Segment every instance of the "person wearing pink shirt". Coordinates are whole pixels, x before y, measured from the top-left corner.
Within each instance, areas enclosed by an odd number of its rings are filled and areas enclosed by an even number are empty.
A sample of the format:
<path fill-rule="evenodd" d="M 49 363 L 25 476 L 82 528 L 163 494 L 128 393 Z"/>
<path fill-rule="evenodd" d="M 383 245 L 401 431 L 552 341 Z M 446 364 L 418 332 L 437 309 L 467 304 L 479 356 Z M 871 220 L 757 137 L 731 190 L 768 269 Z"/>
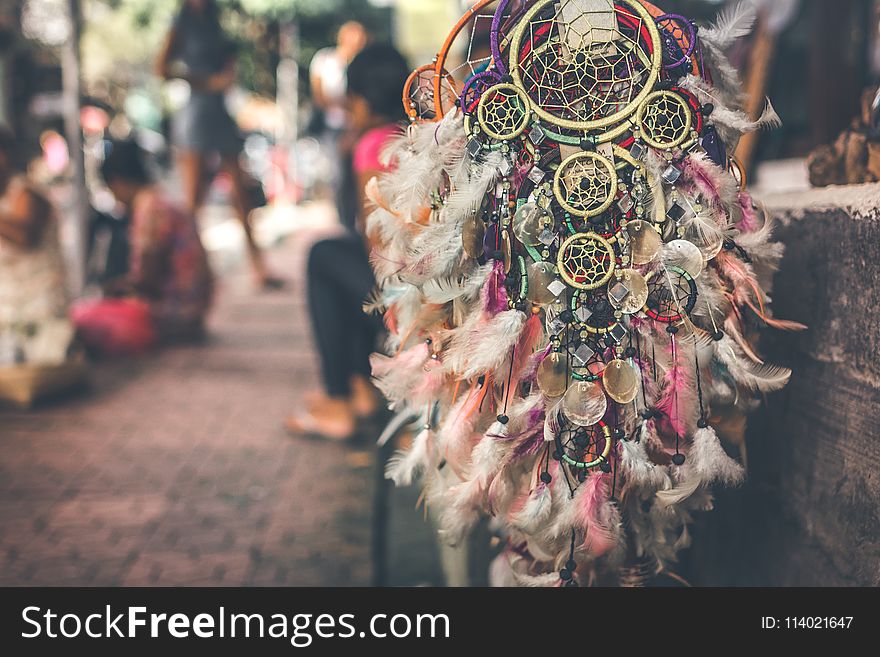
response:
<path fill-rule="evenodd" d="M 363 304 L 375 285 L 364 234 L 366 215 L 364 193 L 369 180 L 385 171 L 380 155 L 390 139 L 400 134 L 405 116 L 399 98 L 410 68 L 401 54 L 389 45 L 373 44 L 363 49 L 351 62 L 347 71 L 348 85 L 347 107 L 351 124 L 361 134 L 353 153 L 353 171 L 359 202 L 357 217 L 340 217 L 341 223 L 348 228 L 343 236 L 318 242 L 311 249 L 308 265 L 308 293 L 310 313 L 321 364 L 323 389 L 315 391 L 308 397 L 307 408 L 289 417 L 285 425 L 292 434 L 311 435 L 344 441 L 356 435 L 359 421 L 375 415 L 380 410 L 380 396 L 370 382 L 369 356 L 375 349 L 382 330 L 381 320 L 363 313 Z"/>

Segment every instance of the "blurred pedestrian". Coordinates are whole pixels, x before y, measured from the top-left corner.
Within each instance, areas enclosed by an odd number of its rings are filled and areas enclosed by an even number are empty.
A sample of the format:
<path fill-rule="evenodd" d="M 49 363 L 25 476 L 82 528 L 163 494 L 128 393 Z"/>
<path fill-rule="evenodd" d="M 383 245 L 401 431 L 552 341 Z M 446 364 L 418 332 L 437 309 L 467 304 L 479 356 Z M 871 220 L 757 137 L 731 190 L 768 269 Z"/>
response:
<path fill-rule="evenodd" d="M 358 210 L 355 182 L 352 172 L 352 155 L 353 147 L 360 135 L 356 126 L 349 125 L 346 109 L 347 91 L 347 69 L 351 61 L 364 47 L 368 40 L 368 34 L 364 26 L 352 20 L 342 25 L 338 32 L 336 46 L 319 50 L 314 56 L 310 65 L 310 82 L 315 111 L 310 129 L 318 138 L 329 162 L 331 171 L 328 181 L 333 192 L 338 216 L 344 226 L 351 228 Z"/>
<path fill-rule="evenodd" d="M 258 284 L 265 288 L 279 288 L 283 283 L 269 272 L 262 252 L 256 242 L 251 221 L 253 207 L 251 186 L 239 162 L 243 144 L 238 127 L 226 108 L 225 94 L 235 82 L 235 52 L 233 44 L 221 27 L 219 9 L 215 0 L 184 0 L 157 62 L 157 74 L 166 79 L 179 78 L 189 82 L 191 93 L 188 103 L 174 119 L 173 140 L 179 151 L 179 163 L 188 211 L 195 216 L 204 202 L 208 187 L 208 157 L 219 155 L 221 168 L 231 179 L 233 206 L 244 228 L 249 254 Z"/>
<path fill-rule="evenodd" d="M 286 425 L 291 433 L 316 435 L 337 440 L 349 439 L 356 434 L 358 421 L 376 414 L 381 409 L 380 396 L 370 382 L 369 357 L 376 347 L 381 330 L 380 319 L 364 314 L 363 305 L 375 285 L 364 234 L 365 219 L 368 213 L 365 191 L 368 181 L 387 170 L 380 156 L 389 140 L 400 134 L 405 116 L 399 97 L 410 70 L 402 55 L 391 46 L 376 44 L 365 47 L 350 63 L 347 74 L 347 109 L 351 124 L 361 135 L 353 151 L 353 164 L 358 202 L 357 221 L 343 236 L 318 242 L 312 247 L 308 262 L 308 301 L 322 372 L 323 390 L 313 392 L 308 398 L 307 409 L 288 418 Z"/>
<path fill-rule="evenodd" d="M 164 343 L 197 340 L 203 337 L 205 320 L 212 302 L 213 280 L 206 253 L 200 240 L 195 220 L 191 214 L 171 203 L 158 186 L 154 185 L 144 163 L 139 147 L 134 142 L 118 142 L 113 144 L 102 165 L 101 174 L 125 214 L 130 217 L 128 274 L 105 283 L 105 298 L 98 301 L 80 302 L 73 313 L 85 343 L 96 352 L 122 354 L 144 350 L 157 340 Z"/>
<path fill-rule="evenodd" d="M 366 44 L 368 37 L 365 27 L 358 22 L 350 21 L 341 26 L 338 32 L 336 46 L 322 49 L 315 53 L 310 65 L 310 82 L 313 101 L 315 105 L 317 118 L 314 122 L 315 133 L 322 134 L 326 131 L 340 133 L 344 131 L 347 125 L 346 106 L 346 71 L 350 62 L 362 49 Z"/>
<path fill-rule="evenodd" d="M 74 330 L 68 319 L 68 297 L 65 270 L 59 242 L 57 220 L 51 204 L 45 195 L 32 184 L 16 162 L 18 150 L 15 138 L 8 130 L 0 128 L 0 370 L 18 365 L 41 366 L 57 366 L 68 360 Z"/>

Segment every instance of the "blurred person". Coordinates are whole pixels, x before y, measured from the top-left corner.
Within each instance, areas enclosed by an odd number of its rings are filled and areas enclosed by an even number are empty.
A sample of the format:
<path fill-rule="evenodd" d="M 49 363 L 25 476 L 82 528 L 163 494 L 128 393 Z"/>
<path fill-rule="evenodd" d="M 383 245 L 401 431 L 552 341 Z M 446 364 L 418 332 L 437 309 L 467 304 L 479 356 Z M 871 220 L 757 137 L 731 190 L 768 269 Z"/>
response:
<path fill-rule="evenodd" d="M 356 187 L 352 172 L 352 151 L 359 134 L 356 126 L 349 125 L 346 108 L 347 90 L 347 66 L 368 42 L 368 33 L 362 24 L 353 21 L 343 24 L 337 34 L 337 46 L 320 50 L 314 55 L 310 67 L 311 89 L 316 111 L 311 130 L 316 133 L 331 163 L 330 186 L 332 188 L 338 216 L 342 224 L 348 228 L 353 227 L 358 205 L 355 191 Z"/>
<path fill-rule="evenodd" d="M 231 180 L 233 205 L 244 229 L 249 254 L 258 284 L 264 288 L 275 289 L 283 285 L 279 279 L 270 274 L 262 252 L 256 242 L 251 221 L 253 207 L 251 186 L 239 162 L 243 144 L 238 127 L 226 108 L 225 94 L 235 83 L 235 49 L 220 25 L 220 11 L 215 0 L 185 0 L 170 31 L 157 62 L 157 74 L 166 79 L 179 78 L 188 82 L 191 89 L 189 102 L 174 119 L 173 141 L 179 150 L 179 163 L 188 211 L 195 216 L 204 202 L 210 180 L 207 176 L 209 156 L 219 155 L 221 169 Z"/>
<path fill-rule="evenodd" d="M 375 285 L 364 233 L 365 220 L 368 213 L 365 191 L 368 181 L 387 170 L 379 157 L 389 140 L 401 134 L 405 116 L 399 97 L 410 69 L 401 54 L 389 45 L 376 44 L 365 47 L 352 61 L 348 68 L 347 108 L 351 124 L 361 135 L 353 151 L 353 169 L 356 182 L 358 209 L 356 220 L 343 236 L 318 242 L 312 247 L 308 262 L 308 302 L 322 371 L 323 389 L 308 396 L 306 410 L 288 417 L 285 425 L 291 433 L 314 435 L 337 440 L 347 440 L 356 434 L 358 421 L 374 416 L 381 408 L 380 396 L 371 384 L 369 357 L 374 350 L 382 329 L 380 318 L 364 314 L 363 304 Z"/>
<path fill-rule="evenodd" d="M 315 53 L 310 64 L 310 83 L 313 101 L 316 109 L 317 124 L 314 131 L 320 135 L 327 131 L 338 133 L 343 132 L 347 126 L 346 105 L 346 70 L 349 64 L 367 43 L 368 36 L 365 27 L 358 22 L 350 21 L 341 26 L 338 32 L 336 46 L 322 49 Z"/>
<path fill-rule="evenodd" d="M 18 150 L 14 135 L 0 127 L 0 373 L 16 366 L 60 366 L 70 359 L 74 330 L 68 319 L 69 302 L 64 264 L 58 237 L 57 220 L 51 204 L 45 195 L 33 185 L 16 162 Z"/>
<path fill-rule="evenodd" d="M 95 352 L 113 355 L 144 351 L 156 342 L 167 343 L 197 340 L 204 336 L 205 319 L 212 302 L 213 280 L 206 253 L 200 240 L 195 219 L 191 214 L 171 203 L 163 192 L 153 183 L 144 163 L 141 151 L 134 142 L 115 142 L 102 165 L 101 174 L 120 206 L 123 214 L 129 217 L 129 258 L 127 275 L 105 282 L 105 299 L 82 302 L 75 308 L 74 317 L 85 343 Z"/>

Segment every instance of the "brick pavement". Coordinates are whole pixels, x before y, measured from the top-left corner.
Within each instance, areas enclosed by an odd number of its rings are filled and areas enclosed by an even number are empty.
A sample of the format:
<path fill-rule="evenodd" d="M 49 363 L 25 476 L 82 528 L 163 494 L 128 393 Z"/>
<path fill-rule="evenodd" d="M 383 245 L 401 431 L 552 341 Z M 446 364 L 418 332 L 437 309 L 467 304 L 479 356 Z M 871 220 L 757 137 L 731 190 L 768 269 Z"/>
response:
<path fill-rule="evenodd" d="M 0 410 L 0 585 L 186 586 L 193 585 L 367 585 L 372 574 L 369 552 L 373 450 L 368 446 L 354 447 L 288 438 L 280 422 L 303 390 L 316 380 L 302 298 L 292 292 L 253 295 L 242 275 L 226 275 L 223 280 L 208 342 L 201 346 L 171 349 L 149 359 L 101 364 L 93 371 L 91 389 L 75 398 L 57 402 L 28 413 Z M 440 583 L 430 531 L 414 508 L 415 492 L 394 493 L 391 547 L 394 584 Z M 297 279 L 302 240 L 296 239 L 272 253 L 275 267 Z"/>

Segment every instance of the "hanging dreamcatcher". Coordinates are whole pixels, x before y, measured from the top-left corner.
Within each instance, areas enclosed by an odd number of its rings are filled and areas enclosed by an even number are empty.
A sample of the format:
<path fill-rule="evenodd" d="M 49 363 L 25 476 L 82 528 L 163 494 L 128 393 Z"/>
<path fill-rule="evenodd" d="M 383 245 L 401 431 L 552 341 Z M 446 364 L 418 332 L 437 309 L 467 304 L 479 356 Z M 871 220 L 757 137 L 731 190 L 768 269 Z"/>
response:
<path fill-rule="evenodd" d="M 387 356 L 374 356 L 374 376 L 402 417 L 419 415 L 413 447 L 390 463 L 389 476 L 404 484 L 421 475 L 428 504 L 437 509 L 442 537 L 455 544 L 486 514 L 495 518 L 507 544 L 493 570 L 498 583 L 537 585 L 605 583 L 634 584 L 663 571 L 687 542 L 691 512 L 711 507 L 710 483 L 737 484 L 743 469 L 725 451 L 713 426 L 730 414 L 748 412 L 759 394 L 785 386 L 790 372 L 763 363 L 749 341 L 761 324 L 793 329 L 799 326 L 770 318 L 762 279 L 780 257 L 780 247 L 770 242 L 771 224 L 746 193 L 741 168 L 727 153 L 742 132 L 778 122 L 770 105 L 758 121 L 750 121 L 736 106 L 737 82 L 722 54 L 755 20 L 749 5 L 739 5 L 707 29 L 639 0 L 483 0 L 466 13 L 452 31 L 434 62 L 413 72 L 402 96 L 413 126 L 390 153 L 397 169 L 368 190 L 377 207 L 368 222 L 377 247 L 373 257 L 392 333 Z M 453 65 L 464 41 L 465 60 Z"/>

